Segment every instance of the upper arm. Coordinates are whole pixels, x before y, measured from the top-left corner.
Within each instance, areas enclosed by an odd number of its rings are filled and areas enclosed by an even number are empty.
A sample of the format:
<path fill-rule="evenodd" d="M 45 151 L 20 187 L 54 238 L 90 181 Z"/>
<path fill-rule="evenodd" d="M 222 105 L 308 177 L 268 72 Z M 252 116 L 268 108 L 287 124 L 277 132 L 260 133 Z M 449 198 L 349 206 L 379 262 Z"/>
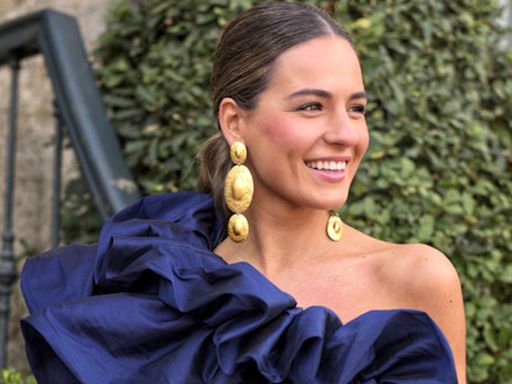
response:
<path fill-rule="evenodd" d="M 460 384 L 464 384 L 466 380 L 465 375 L 465 349 L 466 329 L 461 286 L 457 272 L 452 264 L 445 255 L 433 248 L 425 245 L 414 245 L 414 253 L 411 259 L 413 270 L 407 271 L 408 286 L 410 287 L 409 294 L 414 306 L 419 309 L 426 312 L 440 327 L 447 339 L 452 350 Z"/>

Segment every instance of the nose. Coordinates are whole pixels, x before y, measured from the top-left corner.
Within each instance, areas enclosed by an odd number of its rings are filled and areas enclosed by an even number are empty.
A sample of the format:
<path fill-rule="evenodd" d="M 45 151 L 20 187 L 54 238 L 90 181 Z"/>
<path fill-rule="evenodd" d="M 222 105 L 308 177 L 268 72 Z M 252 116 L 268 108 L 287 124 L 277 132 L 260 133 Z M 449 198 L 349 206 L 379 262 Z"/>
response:
<path fill-rule="evenodd" d="M 329 121 L 329 125 L 324 134 L 324 139 L 326 143 L 339 145 L 348 147 L 356 145 L 359 141 L 363 132 L 361 132 L 362 129 L 366 129 L 364 123 L 349 116 L 347 111 L 340 111 L 333 116 Z"/>

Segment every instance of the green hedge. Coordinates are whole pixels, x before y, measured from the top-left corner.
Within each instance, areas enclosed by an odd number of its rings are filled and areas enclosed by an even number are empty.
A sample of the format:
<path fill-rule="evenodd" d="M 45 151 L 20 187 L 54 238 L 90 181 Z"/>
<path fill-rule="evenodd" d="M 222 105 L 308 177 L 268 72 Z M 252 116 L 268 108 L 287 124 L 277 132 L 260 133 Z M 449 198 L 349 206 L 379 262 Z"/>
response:
<path fill-rule="evenodd" d="M 451 258 L 461 275 L 465 299 L 468 330 L 468 374 L 471 382 L 502 383 L 512 380 L 512 228 L 512 52 L 503 45 L 504 31 L 497 26 L 498 12 L 496 1 L 459 0 L 448 1 L 364 0 L 360 1 L 308 1 L 334 11 L 336 16 L 353 35 L 359 52 L 371 101 L 367 118 L 371 133 L 371 147 L 353 187 L 349 203 L 343 214 L 345 220 L 373 236 L 397 242 L 423 242 L 432 244 Z M 200 142 L 216 130 L 209 99 L 208 84 L 213 48 L 222 28 L 233 15 L 261 1 L 239 0 L 162 0 L 126 1 L 116 4 L 110 11 L 107 30 L 102 36 L 95 54 L 98 78 L 112 121 L 122 141 L 125 156 L 144 193 L 192 189 L 197 174 L 196 155 Z M 84 233 L 84 227 L 77 227 L 74 212 L 87 209 L 80 186 L 72 183 L 66 218 L 71 237 Z M 92 227 L 95 220 L 88 216 Z"/>
<path fill-rule="evenodd" d="M 17 371 L 13 369 L 3 369 L 0 373 L 0 384 L 37 384 L 36 380 L 35 380 L 34 376 L 30 375 L 26 376 Z"/>

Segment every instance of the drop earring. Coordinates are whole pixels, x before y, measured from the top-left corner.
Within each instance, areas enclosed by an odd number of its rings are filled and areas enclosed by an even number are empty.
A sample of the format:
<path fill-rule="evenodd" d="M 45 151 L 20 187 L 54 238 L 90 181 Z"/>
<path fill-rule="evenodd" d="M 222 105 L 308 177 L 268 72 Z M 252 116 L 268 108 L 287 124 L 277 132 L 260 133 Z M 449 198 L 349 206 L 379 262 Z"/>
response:
<path fill-rule="evenodd" d="M 249 225 L 247 219 L 242 213 L 246 211 L 251 203 L 254 190 L 252 175 L 247 167 L 243 164 L 247 157 L 247 147 L 241 142 L 237 141 L 232 144 L 230 148 L 230 156 L 231 160 L 235 165 L 231 168 L 226 177 L 224 191 L 225 202 L 230 211 L 234 213 L 228 220 L 227 229 L 228 235 L 234 242 L 241 242 L 247 239 L 249 232 Z"/>
<path fill-rule="evenodd" d="M 332 210 L 328 219 L 326 231 L 327 231 L 327 236 L 333 241 L 338 241 L 342 238 L 343 232 L 343 224 L 341 219 L 337 211 Z"/>

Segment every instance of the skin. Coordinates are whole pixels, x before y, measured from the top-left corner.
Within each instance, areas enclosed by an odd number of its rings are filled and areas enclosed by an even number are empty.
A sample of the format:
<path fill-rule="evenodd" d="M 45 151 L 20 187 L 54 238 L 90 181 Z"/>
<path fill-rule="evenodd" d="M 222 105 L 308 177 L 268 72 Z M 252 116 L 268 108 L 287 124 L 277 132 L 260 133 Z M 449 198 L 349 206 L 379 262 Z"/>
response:
<path fill-rule="evenodd" d="M 234 243 L 228 237 L 214 251 L 229 263 L 248 261 L 277 286 L 295 297 L 300 307 L 323 305 L 333 310 L 344 323 L 370 310 L 408 308 L 426 311 L 440 327 L 451 345 L 460 384 L 465 382 L 465 320 L 459 278 L 453 266 L 443 254 L 431 247 L 421 244 L 394 244 L 372 238 L 345 224 L 343 239 L 338 242 L 330 241 L 324 232 L 329 210 L 338 208 L 346 202 L 352 180 L 368 146 L 369 136 L 364 114 L 366 102 L 362 75 L 357 55 L 347 41 L 337 36 L 324 36 L 295 46 L 281 54 L 277 60 L 269 86 L 259 97 L 256 108 L 248 111 L 240 108 L 234 100 L 225 97 L 220 106 L 219 120 L 222 131 L 229 145 L 238 140 L 244 142 L 249 150 L 247 164 L 254 178 L 255 190 L 253 201 L 246 214 L 250 224 L 250 237 L 242 243 Z M 348 160 L 345 175 L 333 181 L 307 166 L 307 161 L 342 159 Z"/>

